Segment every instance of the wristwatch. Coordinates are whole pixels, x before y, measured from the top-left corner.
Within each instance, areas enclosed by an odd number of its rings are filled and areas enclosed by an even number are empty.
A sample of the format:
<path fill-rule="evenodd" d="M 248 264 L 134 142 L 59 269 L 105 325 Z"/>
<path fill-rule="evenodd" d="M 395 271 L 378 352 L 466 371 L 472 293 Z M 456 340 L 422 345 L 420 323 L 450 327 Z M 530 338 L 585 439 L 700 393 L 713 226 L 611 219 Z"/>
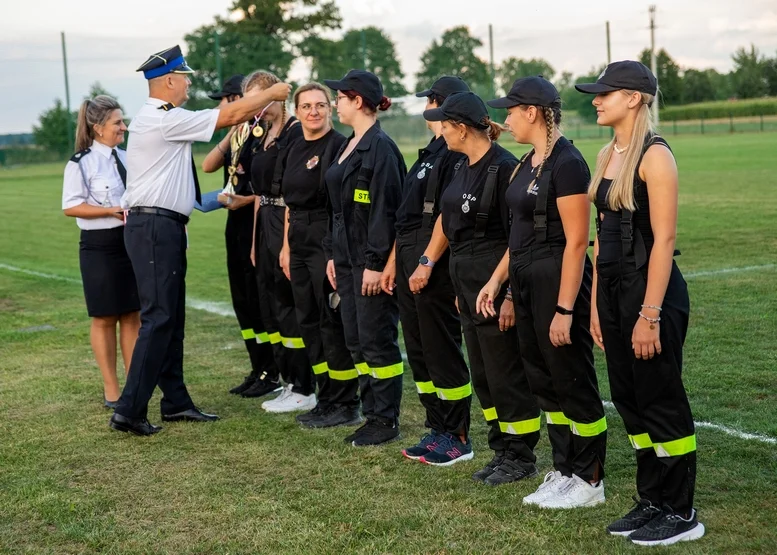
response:
<path fill-rule="evenodd" d="M 556 310 L 555 308 L 556 313 L 563 315 L 573 315 L 574 311 L 573 310 L 569 310 L 559 305 L 556 305 Z"/>
<path fill-rule="evenodd" d="M 422 255 L 419 259 L 419 264 L 430 268 L 434 268 L 435 262 L 425 255 Z"/>

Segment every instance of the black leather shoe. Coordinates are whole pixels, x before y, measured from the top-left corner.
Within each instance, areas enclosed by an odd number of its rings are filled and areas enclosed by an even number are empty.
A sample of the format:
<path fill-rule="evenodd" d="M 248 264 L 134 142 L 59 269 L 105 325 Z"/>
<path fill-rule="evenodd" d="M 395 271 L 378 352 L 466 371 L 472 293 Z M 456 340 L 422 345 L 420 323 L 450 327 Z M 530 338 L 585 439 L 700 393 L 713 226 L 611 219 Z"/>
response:
<path fill-rule="evenodd" d="M 166 422 L 186 421 L 187 422 L 211 422 L 219 420 L 219 416 L 212 414 L 207 414 L 203 412 L 195 407 L 184 411 L 172 414 L 162 414 L 162 420 Z"/>
<path fill-rule="evenodd" d="M 149 436 L 158 433 L 163 427 L 151 425 L 146 418 L 130 418 L 114 413 L 109 422 L 109 426 L 114 430 L 141 436 Z"/>
<path fill-rule="evenodd" d="M 232 394 L 238 395 L 242 393 L 251 387 L 257 380 L 256 376 L 248 375 L 241 384 L 229 390 L 229 393 Z"/>
<path fill-rule="evenodd" d="M 281 388 L 281 384 L 277 381 L 273 381 L 262 378 L 259 378 L 249 387 L 240 394 L 243 398 L 258 398 L 273 392 Z"/>

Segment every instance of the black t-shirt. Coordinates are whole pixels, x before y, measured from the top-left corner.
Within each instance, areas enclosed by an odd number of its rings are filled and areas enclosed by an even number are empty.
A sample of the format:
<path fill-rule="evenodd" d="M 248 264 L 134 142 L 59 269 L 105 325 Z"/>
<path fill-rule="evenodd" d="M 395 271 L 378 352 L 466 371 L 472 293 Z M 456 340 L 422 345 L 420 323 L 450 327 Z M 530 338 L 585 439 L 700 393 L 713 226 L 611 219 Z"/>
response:
<path fill-rule="evenodd" d="M 443 137 L 438 137 L 431 140 L 428 146 L 419 150 L 419 158 L 410 169 L 405 178 L 402 189 L 402 202 L 396 213 L 397 220 L 395 226 L 396 232 L 417 230 L 421 228 L 423 223 L 423 208 L 428 182 L 434 167 L 440 164 L 437 177 L 438 189 L 436 197 L 437 205 L 434 210 L 439 211 L 440 199 L 452 178 L 455 164 L 464 156 L 460 153 L 449 151 Z"/>
<path fill-rule="evenodd" d="M 344 178 L 349 159 L 353 153 L 352 151 L 342 162 L 339 162 L 336 152 L 334 161 L 327 170 L 325 176 L 325 181 L 329 191 L 329 198 L 333 213 L 341 215 L 343 211 L 342 200 L 339 194 L 334 194 L 335 191 L 339 192 L 342 188 Z"/>
<path fill-rule="evenodd" d="M 470 166 L 465 159 L 451 181 L 441 198 L 441 206 L 443 222 L 443 229 L 448 240 L 452 243 L 470 240 L 474 237 L 477 214 L 480 208 L 480 197 L 485 185 L 489 167 L 499 159 L 496 185 L 493 194 L 485 235 L 486 239 L 506 240 L 509 228 L 509 212 L 504 196 L 509 184 L 509 179 L 518 161 L 516 157 L 497 143 L 493 143 L 490 150 L 476 163 Z"/>
<path fill-rule="evenodd" d="M 562 137 L 556 142 L 539 181 L 546 183 L 547 171 L 550 170 L 547 199 L 547 242 L 556 245 L 567 245 L 557 203 L 557 198 L 579 194 L 586 194 L 590 180 L 590 171 L 581 153 L 566 138 Z M 538 184 L 535 180 L 537 168 L 531 167 L 531 156 L 528 155 L 506 192 L 506 200 L 512 214 L 512 222 L 508 247 L 513 250 L 529 247 L 535 244 L 536 238 L 534 227 L 534 212 L 537 201 Z"/>
<path fill-rule="evenodd" d="M 253 154 L 251 165 L 251 181 L 256 194 L 270 196 L 273 177 L 275 172 L 276 162 L 280 153 L 279 144 L 285 145 L 284 150 L 290 148 L 292 144 L 302 136 L 302 131 L 299 123 L 294 123 L 297 118 L 290 118 L 284 129 L 275 140 L 274 144 L 265 150 L 263 141 L 256 141 L 252 150 Z"/>
<path fill-rule="evenodd" d="M 332 129 L 324 136 L 312 141 L 307 141 L 303 137 L 296 142 L 288 153 L 282 183 L 282 193 L 285 203 L 293 210 L 309 210 L 321 208 L 326 208 L 326 187 L 321 182 L 321 173 L 326 171 L 324 155 L 327 150 L 331 153 L 329 160 L 330 164 L 346 138 L 336 130 Z"/>

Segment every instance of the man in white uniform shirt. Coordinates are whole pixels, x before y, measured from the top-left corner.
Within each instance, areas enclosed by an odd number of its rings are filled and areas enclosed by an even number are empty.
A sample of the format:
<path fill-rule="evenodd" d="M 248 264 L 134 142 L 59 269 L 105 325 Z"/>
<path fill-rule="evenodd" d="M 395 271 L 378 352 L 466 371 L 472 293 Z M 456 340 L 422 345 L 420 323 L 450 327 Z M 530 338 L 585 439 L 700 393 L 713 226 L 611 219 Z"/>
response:
<path fill-rule="evenodd" d="M 205 422 L 217 420 L 218 416 L 206 414 L 196 408 L 185 386 L 183 376 L 183 347 L 185 312 L 186 225 L 200 192 L 190 144 L 195 141 L 208 142 L 216 129 L 228 127 L 250 119 L 272 101 L 285 101 L 290 93 L 289 85 L 280 83 L 255 96 L 238 100 L 217 109 L 197 111 L 189 111 L 178 107 L 188 99 L 189 74 L 193 72 L 186 64 L 179 47 L 175 46 L 151 56 L 140 68 L 149 83 L 149 98 L 131 123 L 127 152 L 127 189 L 121 200 L 122 208 L 129 210 L 125 230 L 125 243 L 136 277 L 141 305 L 141 327 L 134 351 L 127 381 L 110 424 L 114 430 L 141 435 L 151 435 L 161 430 L 147 421 L 148 403 L 157 384 L 162 391 L 161 412 L 163 421 L 186 421 Z"/>

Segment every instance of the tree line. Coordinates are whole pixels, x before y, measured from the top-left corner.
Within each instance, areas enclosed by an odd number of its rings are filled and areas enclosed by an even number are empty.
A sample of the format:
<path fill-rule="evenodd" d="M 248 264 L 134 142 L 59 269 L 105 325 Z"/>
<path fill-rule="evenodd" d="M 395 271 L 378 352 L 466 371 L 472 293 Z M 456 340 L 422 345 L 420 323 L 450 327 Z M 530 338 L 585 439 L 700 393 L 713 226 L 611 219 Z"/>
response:
<path fill-rule="evenodd" d="M 389 97 L 400 97 L 409 93 L 404 84 L 406 78 L 398 59 L 394 42 L 384 30 L 373 26 L 346 30 L 337 38 L 329 38 L 341 29 L 342 17 L 334 0 L 233 0 L 229 18 L 216 17 L 212 23 L 200 27 L 185 36 L 187 62 L 198 71 L 193 76 L 188 107 L 195 109 L 213 106 L 205 94 L 219 89 L 223 80 L 236 73 L 246 74 L 258 68 L 267 69 L 285 80 L 295 60 L 303 58 L 309 67 L 311 80 L 340 77 L 353 68 L 369 69 L 380 78 Z M 566 110 L 577 111 L 584 120 L 595 120 L 589 97 L 575 93 L 574 83 L 595 80 L 604 68 L 604 64 L 592 68 L 587 74 L 576 76 L 570 72 L 558 73 L 549 62 L 541 58 L 507 58 L 494 68 L 474 52 L 484 44 L 465 26 L 458 26 L 447 30 L 421 53 L 421 68 L 415 75 L 415 88 L 419 90 L 429 87 L 440 75 L 451 74 L 459 75 L 479 94 L 485 96 L 498 94 L 509 89 L 514 79 L 531 75 L 542 75 L 553 81 L 559 90 Z M 739 49 L 732 55 L 734 65 L 731 72 L 723 74 L 711 69 L 682 68 L 663 48 L 657 54 L 657 75 L 661 92 L 660 103 L 664 106 L 734 98 L 753 98 L 777 95 L 777 55 L 770 59 L 753 46 Z M 34 131 L 36 144 L 67 154 L 66 124 L 67 112 L 59 99 L 53 108 L 43 113 Z M 646 65 L 650 66 L 650 52 L 646 49 L 637 56 Z"/>

